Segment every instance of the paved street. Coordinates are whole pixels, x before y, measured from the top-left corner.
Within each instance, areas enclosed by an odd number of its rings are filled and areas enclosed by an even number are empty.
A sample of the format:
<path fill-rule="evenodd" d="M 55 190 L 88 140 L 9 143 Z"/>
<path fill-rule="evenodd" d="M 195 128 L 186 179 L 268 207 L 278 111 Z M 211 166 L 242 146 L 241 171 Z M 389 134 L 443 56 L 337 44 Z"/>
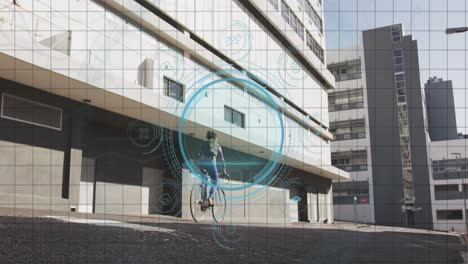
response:
<path fill-rule="evenodd" d="M 457 236 L 425 231 L 379 227 L 358 227 L 348 224 L 322 225 L 303 224 L 283 225 L 215 225 L 211 223 L 194 224 L 190 222 L 167 218 L 156 218 L 152 220 L 140 219 L 136 221 L 122 222 L 117 220 L 87 219 L 82 216 L 43 216 L 38 217 L 0 216 L 0 263 L 234 263 L 451 263 L 463 263 L 462 254 L 464 247 Z"/>

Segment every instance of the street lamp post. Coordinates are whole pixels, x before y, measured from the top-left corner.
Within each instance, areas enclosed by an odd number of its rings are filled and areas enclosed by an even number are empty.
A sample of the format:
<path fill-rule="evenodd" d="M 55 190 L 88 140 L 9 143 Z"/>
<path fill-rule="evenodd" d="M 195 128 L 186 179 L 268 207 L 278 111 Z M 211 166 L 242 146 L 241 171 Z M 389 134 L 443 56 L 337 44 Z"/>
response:
<path fill-rule="evenodd" d="M 468 224 L 466 212 L 467 211 L 466 200 L 466 194 L 465 181 L 465 177 L 461 172 L 460 159 L 461 161 L 461 153 L 452 153 L 450 154 L 456 157 L 456 163 L 458 175 L 458 177 L 461 177 L 462 187 L 461 189 L 463 193 L 463 201 L 464 207 L 463 205 L 464 210 L 462 215 L 464 216 L 465 228 L 465 235 L 467 235 L 468 233 Z"/>
<path fill-rule="evenodd" d="M 468 31 L 468 27 L 459 27 L 455 28 L 447 28 L 446 30 L 446 34 L 451 34 L 462 33 Z"/>

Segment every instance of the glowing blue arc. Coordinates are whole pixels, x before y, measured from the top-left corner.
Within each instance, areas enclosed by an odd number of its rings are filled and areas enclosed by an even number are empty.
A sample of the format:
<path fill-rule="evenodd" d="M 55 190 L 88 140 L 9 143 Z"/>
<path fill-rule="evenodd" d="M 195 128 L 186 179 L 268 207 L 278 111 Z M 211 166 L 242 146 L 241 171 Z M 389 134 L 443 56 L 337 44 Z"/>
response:
<path fill-rule="evenodd" d="M 284 146 L 284 125 L 282 116 L 274 100 L 269 93 L 268 93 L 260 86 L 252 81 L 238 78 L 225 78 L 213 81 L 205 85 L 193 94 L 187 102 L 182 112 L 181 117 L 179 122 L 178 137 L 180 144 L 179 144 L 183 158 L 189 169 L 189 170 L 194 172 L 198 169 L 194 167 L 191 161 L 187 156 L 184 147 L 182 135 L 183 127 L 183 122 L 188 111 L 189 107 L 196 98 L 209 87 L 221 82 L 227 82 L 231 81 L 236 82 L 241 82 L 249 84 L 251 88 L 255 88 L 265 95 L 267 99 L 271 102 L 277 113 L 280 122 L 281 134 L 281 140 L 279 149 L 276 153 L 275 158 L 272 165 L 259 177 L 253 182 L 243 186 L 244 187 L 236 187 L 230 188 L 219 186 L 217 186 L 218 188 L 229 191 L 237 191 L 246 189 L 252 186 L 260 184 L 268 175 L 272 173 L 274 169 L 276 164 L 278 164 L 281 157 Z M 196 174 L 199 179 L 206 184 L 210 186 L 212 185 L 209 181 L 200 175 Z"/>

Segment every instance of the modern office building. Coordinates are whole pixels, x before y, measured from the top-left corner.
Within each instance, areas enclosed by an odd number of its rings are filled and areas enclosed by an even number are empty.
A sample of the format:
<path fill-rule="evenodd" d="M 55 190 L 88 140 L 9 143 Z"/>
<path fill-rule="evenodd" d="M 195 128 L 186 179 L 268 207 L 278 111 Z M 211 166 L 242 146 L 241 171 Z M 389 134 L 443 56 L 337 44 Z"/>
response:
<path fill-rule="evenodd" d="M 409 36 L 403 36 L 401 24 L 364 31 L 362 40 L 363 46 L 338 52 L 330 59 L 328 67 L 336 79 L 336 88 L 329 96 L 330 126 L 335 138 L 332 144 L 332 163 L 336 166 L 350 172 L 350 179 L 334 182 L 334 206 L 335 218 L 340 220 L 400 226 L 414 226 L 422 228 L 432 228 L 432 220 L 429 176 L 429 161 L 428 150 L 429 140 L 424 93 L 420 84 L 417 43 Z"/>
<path fill-rule="evenodd" d="M 334 52 L 328 56 L 329 60 L 328 68 L 335 77 L 336 83 L 335 89 L 329 95 L 330 128 L 335 137 L 332 143 L 332 164 L 337 167 L 350 173 L 350 179 L 333 182 L 334 194 L 334 215 L 337 220 L 367 223 L 375 223 L 374 214 L 374 206 L 371 151 L 370 145 L 369 120 L 365 73 L 363 71 L 362 49 L 352 49 Z"/>
<path fill-rule="evenodd" d="M 426 98 L 427 114 L 430 135 L 431 141 L 448 140 L 458 139 L 458 136 L 455 111 L 452 81 L 434 77 L 428 80 L 425 85 L 425 94 Z"/>
<path fill-rule="evenodd" d="M 468 155 L 468 140 L 463 138 L 461 139 L 438 141 L 432 141 L 430 146 L 431 164 L 432 173 L 430 178 L 431 186 L 432 211 L 434 228 L 435 230 L 452 231 L 463 233 L 467 233 L 467 201 L 468 179 L 467 175 Z"/>
<path fill-rule="evenodd" d="M 420 228 L 432 229 L 432 216 L 429 175 L 429 158 L 428 149 L 429 141 L 425 102 L 420 78 L 417 41 L 413 39 L 411 35 L 405 35 L 400 24 L 363 31 L 363 44 L 369 119 L 370 149 L 372 164 L 372 175 L 373 181 L 375 222 L 379 224 L 402 226 L 414 226 Z"/>
<path fill-rule="evenodd" d="M 323 4 L 321 0 L 298 0 L 134 1 L 26 1 L 18 0 L 2 8 L 0 22 L 0 76 L 1 80 L 0 157 L 0 207 L 31 208 L 117 214 L 168 214 L 188 217 L 188 191 L 197 176 L 193 168 L 201 141 L 209 129 L 216 132 L 222 145 L 233 182 L 243 187 L 227 194 L 241 193 L 233 218 L 248 220 L 290 220 L 283 207 L 295 200 L 297 221 L 333 222 L 331 181 L 349 178 L 349 174 L 331 166 L 331 153 L 327 93 L 336 85 L 333 76 L 325 66 L 323 19 Z"/>

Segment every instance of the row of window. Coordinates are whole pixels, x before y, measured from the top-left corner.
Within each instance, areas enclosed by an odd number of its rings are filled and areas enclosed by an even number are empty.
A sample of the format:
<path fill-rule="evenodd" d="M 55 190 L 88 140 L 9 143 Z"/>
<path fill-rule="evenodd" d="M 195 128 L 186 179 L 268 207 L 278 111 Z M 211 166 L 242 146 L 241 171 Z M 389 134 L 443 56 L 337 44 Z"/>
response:
<path fill-rule="evenodd" d="M 320 32 L 323 32 L 323 22 L 322 20 L 316 11 L 313 7 L 309 2 L 308 0 L 298 0 L 300 7 L 302 7 L 309 18 L 312 22 L 314 24 L 319 28 Z M 321 3 L 321 0 L 318 1 Z"/>
<path fill-rule="evenodd" d="M 2 94 L 0 117 L 1 116 L 3 118 L 53 129 L 58 130 L 62 130 L 62 118 L 63 110 L 59 108 L 34 101 L 5 93 Z M 184 102 L 184 85 L 181 84 L 166 77 L 164 77 L 164 83 L 165 95 L 181 102 Z M 242 113 L 230 107 L 225 106 L 224 113 L 224 120 L 241 128 L 245 128 L 245 114 Z"/>
<path fill-rule="evenodd" d="M 393 42 L 397 42 L 401 41 L 401 29 L 399 25 L 392 27 L 392 38 Z"/>
<path fill-rule="evenodd" d="M 303 41 L 304 39 L 304 33 L 305 27 L 299 19 L 284 1 L 282 1 L 281 10 L 281 14 L 284 19 L 294 30 L 301 38 Z"/>
<path fill-rule="evenodd" d="M 321 61 L 323 64 L 324 62 L 324 51 L 322 47 L 320 45 L 312 36 L 307 30 L 306 32 L 307 41 L 306 43 L 307 45 Z"/>
<path fill-rule="evenodd" d="M 464 178 L 468 178 L 468 159 L 464 158 L 459 159 L 455 159 L 433 160 L 432 165 L 433 178 L 436 180 L 459 179 Z"/>
<path fill-rule="evenodd" d="M 358 59 L 346 61 L 344 62 L 336 63 L 328 65 L 328 68 L 333 75 L 334 75 L 335 79 L 337 82 L 349 80 L 359 79 L 362 77 L 361 64 L 361 60 L 359 57 Z"/>
<path fill-rule="evenodd" d="M 468 160 L 468 159 L 464 158 L 460 158 L 462 159 L 454 159 L 434 160 L 432 162 L 432 166 L 433 172 L 437 172 L 456 171 L 463 171 L 467 170 Z"/>
<path fill-rule="evenodd" d="M 463 220 L 463 211 L 461 210 L 437 210 L 436 212 L 437 220 Z"/>
<path fill-rule="evenodd" d="M 359 204 L 369 204 L 369 195 L 367 194 L 355 194 L 357 195 L 343 196 L 334 196 L 333 199 L 333 204 L 336 205 L 340 205 Z"/>
<path fill-rule="evenodd" d="M 2 94 L 1 113 L 1 117 L 3 118 L 44 127 L 56 130 L 62 130 L 62 118 L 63 110 L 59 108 L 27 99 L 5 93 Z"/>
<path fill-rule="evenodd" d="M 462 190 L 459 189 L 459 185 L 457 184 L 447 184 L 445 185 L 435 185 L 434 188 L 434 194 L 435 200 L 456 200 L 465 199 L 466 197 L 467 186 L 466 184 L 462 185 Z"/>
<path fill-rule="evenodd" d="M 405 202 L 414 202 L 413 172 L 412 167 L 411 149 L 409 133 L 408 118 L 406 99 L 406 88 L 403 83 L 397 90 L 398 98 L 398 116 L 400 135 L 400 149 L 403 174 L 403 184 L 404 198 Z M 400 82 L 404 82 L 405 78 L 403 66 L 403 55 L 400 47 L 402 43 L 399 43 L 401 39 L 401 26 L 400 25 L 392 27 L 392 34 L 394 49 L 394 68 L 395 82 L 396 84 Z"/>
<path fill-rule="evenodd" d="M 329 110 L 330 112 L 346 110 L 353 109 L 363 108 L 364 103 L 363 92 L 363 88 L 358 89 L 352 89 L 338 92 L 330 93 L 328 97 L 329 101 Z"/>
<path fill-rule="evenodd" d="M 181 84 L 166 77 L 164 77 L 164 85 L 165 95 L 181 102 L 184 102 L 184 85 Z M 241 128 L 245 128 L 245 114 L 242 113 L 230 107 L 225 106 L 224 111 L 224 120 Z"/>
<path fill-rule="evenodd" d="M 309 31 L 305 29 L 304 25 L 302 23 L 286 3 L 282 0 L 281 3 L 281 14 L 283 18 L 294 30 L 300 38 L 304 41 L 304 36 L 306 37 L 305 41 L 310 50 L 324 63 L 324 51 L 320 44 L 313 38 Z"/>
<path fill-rule="evenodd" d="M 331 155 L 332 165 L 341 169 L 349 172 L 354 171 L 368 171 L 367 162 L 367 150 L 352 150 L 354 151 L 332 152 Z"/>
<path fill-rule="evenodd" d="M 355 120 L 350 120 L 330 122 L 330 131 L 334 136 L 334 141 L 346 140 L 355 139 L 365 138 L 366 136 L 365 119 L 357 119 Z"/>

